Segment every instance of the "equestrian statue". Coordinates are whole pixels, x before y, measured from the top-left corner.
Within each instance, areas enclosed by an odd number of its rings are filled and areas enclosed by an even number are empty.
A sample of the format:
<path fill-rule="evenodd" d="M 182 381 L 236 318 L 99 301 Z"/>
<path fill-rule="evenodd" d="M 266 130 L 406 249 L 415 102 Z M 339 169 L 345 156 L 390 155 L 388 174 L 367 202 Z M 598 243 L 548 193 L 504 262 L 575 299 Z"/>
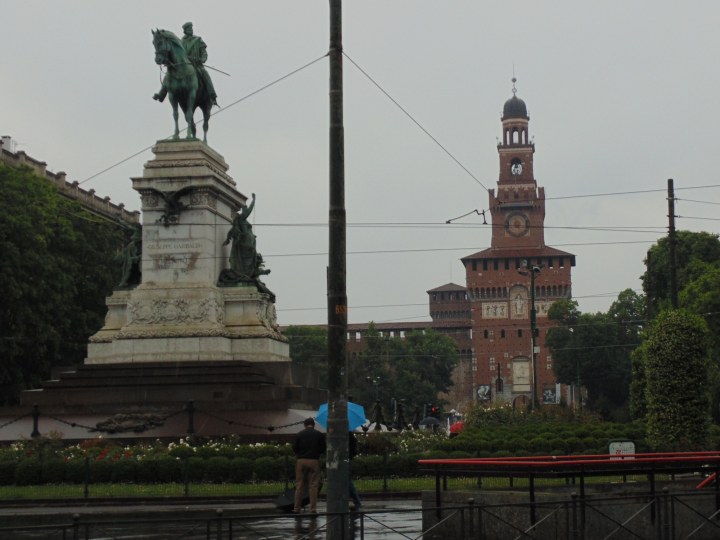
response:
<path fill-rule="evenodd" d="M 168 96 L 172 108 L 175 124 L 174 139 L 179 139 L 178 114 L 178 104 L 183 111 L 187 124 L 187 139 L 196 139 L 196 126 L 194 120 L 194 110 L 200 108 L 203 114 L 203 141 L 207 143 L 207 134 L 212 105 L 217 106 L 216 95 L 212 81 L 204 65 L 207 59 L 207 48 L 202 38 L 193 34 L 193 25 L 189 22 L 183 25 L 184 35 L 182 41 L 171 31 L 159 29 L 152 31 L 155 54 L 155 62 L 166 67 L 167 71 L 164 77 L 160 91 L 152 97 L 161 102 Z"/>

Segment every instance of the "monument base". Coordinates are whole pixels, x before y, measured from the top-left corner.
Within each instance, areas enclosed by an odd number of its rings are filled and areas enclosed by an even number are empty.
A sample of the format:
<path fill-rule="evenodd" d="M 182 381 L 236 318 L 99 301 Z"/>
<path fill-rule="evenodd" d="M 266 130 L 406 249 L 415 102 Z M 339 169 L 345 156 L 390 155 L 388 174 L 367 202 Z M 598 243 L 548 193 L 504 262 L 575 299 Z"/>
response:
<path fill-rule="evenodd" d="M 292 436 L 300 430 L 304 419 L 315 414 L 320 404 L 327 401 L 327 391 L 319 389 L 319 374 L 317 370 L 288 362 L 227 362 L 207 361 L 119 363 L 80 366 L 74 370 L 61 373 L 57 379 L 42 382 L 42 388 L 23 392 L 20 406 L 4 414 L 0 410 L 0 420 L 9 416 L 20 417 L 16 422 L 0 423 L 0 441 L 29 437 L 32 430 L 32 419 L 28 413 L 34 405 L 39 415 L 38 427 L 41 434 L 60 433 L 64 440 L 81 440 L 101 436 L 105 438 L 176 438 L 192 434 L 204 437 L 239 435 L 249 440 L 278 440 L 278 436 Z"/>
<path fill-rule="evenodd" d="M 98 436 L 132 438 L 180 437 L 191 434 L 209 437 L 234 434 L 265 438 L 297 433 L 304 418 L 314 415 L 319 405 L 327 400 L 327 392 L 320 389 L 316 370 L 291 364 L 288 343 L 277 326 L 274 295 L 256 277 L 229 272 L 228 263 L 246 254 L 241 250 L 232 260 L 229 245 L 240 241 L 230 233 L 241 208 L 249 215 L 246 199 L 236 188 L 223 157 L 200 141 L 161 141 L 152 149 L 156 157 L 145 164 L 143 177 L 133 178 L 133 188 L 140 194 L 143 214 L 142 239 L 138 245 L 129 245 L 127 262 L 138 265 L 140 283 L 123 282 L 128 288 L 119 289 L 106 299 L 108 310 L 103 328 L 91 337 L 84 365 L 43 383 L 41 389 L 23 392 L 18 422 L 0 419 L 0 441 L 29 436 L 30 408 L 35 404 L 40 434 L 62 433 L 64 439 L 84 439 Z M 246 223 L 245 241 L 254 240 L 250 225 Z M 262 262 L 254 247 L 247 252 Z"/>
<path fill-rule="evenodd" d="M 171 338 L 153 338 L 118 340 L 108 343 L 90 343 L 88 347 L 88 356 L 84 364 L 90 365 L 103 364 L 162 362 L 233 361 L 266 362 L 271 361 L 289 361 L 289 351 L 287 343 L 264 337 L 257 338 L 245 337 L 241 339 L 232 339 L 224 337 L 173 337 Z"/>
<path fill-rule="evenodd" d="M 87 365 L 122 363 L 213 361 L 289 361 L 289 347 L 276 322 L 274 304 L 269 294 L 260 291 L 252 283 L 228 287 L 210 287 L 202 284 L 193 286 L 188 284 L 158 287 L 153 284 L 143 284 L 132 290 L 115 291 L 107 300 L 108 310 L 104 327 L 89 340 Z"/>

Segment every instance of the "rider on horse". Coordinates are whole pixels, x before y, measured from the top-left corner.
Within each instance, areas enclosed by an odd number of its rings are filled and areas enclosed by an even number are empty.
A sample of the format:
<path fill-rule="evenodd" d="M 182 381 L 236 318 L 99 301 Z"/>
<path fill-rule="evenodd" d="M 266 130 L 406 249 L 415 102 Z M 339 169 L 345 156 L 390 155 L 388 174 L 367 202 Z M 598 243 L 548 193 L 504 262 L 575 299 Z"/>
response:
<path fill-rule="evenodd" d="M 182 43 L 188 55 L 190 61 L 197 70 L 203 83 L 205 86 L 213 104 L 218 106 L 216 99 L 217 95 L 210 77 L 207 71 L 203 65 L 207 60 L 207 46 L 201 37 L 193 34 L 193 22 L 187 22 L 182 26 L 184 33 Z"/>
<path fill-rule="evenodd" d="M 189 61 L 197 71 L 199 79 L 205 87 L 213 105 L 218 106 L 216 93 L 210 76 L 203 64 L 207 61 L 207 46 L 201 37 L 193 34 L 193 22 L 188 22 L 183 25 L 184 35 L 181 42 L 188 56 Z M 164 84 L 162 90 L 153 98 L 161 102 L 164 101 L 168 90 Z"/>

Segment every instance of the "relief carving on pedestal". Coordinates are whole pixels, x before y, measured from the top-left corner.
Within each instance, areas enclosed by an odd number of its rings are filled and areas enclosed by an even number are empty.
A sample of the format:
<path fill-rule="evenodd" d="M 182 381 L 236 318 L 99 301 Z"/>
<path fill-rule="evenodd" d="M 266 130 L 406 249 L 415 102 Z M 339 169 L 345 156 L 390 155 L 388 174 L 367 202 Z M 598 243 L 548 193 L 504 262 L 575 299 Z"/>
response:
<path fill-rule="evenodd" d="M 224 324 L 224 309 L 213 297 L 200 300 L 172 299 L 154 299 L 146 302 L 128 303 L 128 310 L 129 318 L 128 325 L 168 325 L 209 323 Z"/>
<path fill-rule="evenodd" d="M 143 194 L 141 197 L 141 203 L 143 208 L 154 208 L 158 206 L 160 200 L 158 196 L 154 194 Z"/>

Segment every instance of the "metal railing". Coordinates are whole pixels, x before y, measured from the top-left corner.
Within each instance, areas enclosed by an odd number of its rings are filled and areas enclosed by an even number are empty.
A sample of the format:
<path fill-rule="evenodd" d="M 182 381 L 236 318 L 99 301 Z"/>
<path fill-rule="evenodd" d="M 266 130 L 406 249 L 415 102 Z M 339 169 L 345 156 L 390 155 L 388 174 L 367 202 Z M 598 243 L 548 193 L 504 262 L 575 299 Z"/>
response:
<path fill-rule="evenodd" d="M 44 525 L 0 527 L 0 537 L 22 540 L 32 538 L 59 538 L 71 540 L 137 535 L 147 538 L 198 540 L 230 540 L 242 538 L 275 538 L 314 539 L 324 538 L 328 525 L 338 519 L 348 540 L 394 539 L 453 540 L 539 539 L 546 540 L 612 540 L 627 539 L 650 540 L 707 540 L 720 538 L 719 512 L 714 509 L 714 494 L 700 491 L 671 493 L 666 489 L 652 497 L 647 494 L 589 498 L 583 501 L 576 495 L 569 499 L 534 503 L 539 517 L 534 524 L 525 517 L 530 503 L 506 504 L 478 504 L 472 498 L 461 504 L 419 508 L 379 509 L 360 512 L 304 514 L 298 516 L 283 514 L 241 514 L 221 508 L 192 511 L 192 507 L 165 508 L 163 518 L 136 519 L 73 515 L 71 519 Z"/>

